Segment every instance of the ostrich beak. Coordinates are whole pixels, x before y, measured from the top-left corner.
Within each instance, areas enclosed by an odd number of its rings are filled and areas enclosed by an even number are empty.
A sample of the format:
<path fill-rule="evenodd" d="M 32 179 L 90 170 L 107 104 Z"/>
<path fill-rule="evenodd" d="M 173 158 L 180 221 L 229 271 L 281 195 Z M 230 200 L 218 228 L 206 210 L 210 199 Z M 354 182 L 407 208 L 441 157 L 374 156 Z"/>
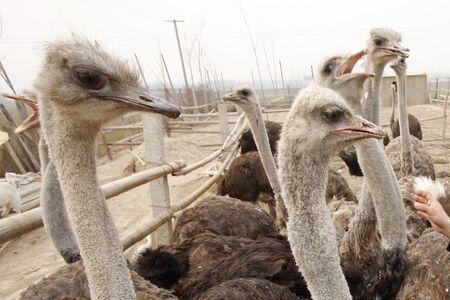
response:
<path fill-rule="evenodd" d="M 359 116 L 355 116 L 351 126 L 345 126 L 337 128 L 332 131 L 334 134 L 348 137 L 350 139 L 358 139 L 373 138 L 380 139 L 384 138 L 385 134 L 384 130 L 380 127 L 370 122 Z"/>
<path fill-rule="evenodd" d="M 410 55 L 406 52 L 410 52 L 408 48 L 398 47 L 380 47 L 376 49 L 376 51 L 381 52 L 382 52 L 387 56 L 396 56 L 406 58 L 410 57 L 408 56 Z"/>
<path fill-rule="evenodd" d="M 138 110 L 151 112 L 161 114 L 167 117 L 172 118 L 177 118 L 181 114 L 181 110 L 177 106 L 157 97 L 154 96 L 147 93 L 140 93 L 139 95 L 131 97 L 125 96 L 120 96 L 105 94 L 98 94 L 96 93 L 91 96 L 101 99 L 110 100 L 115 101 L 121 103 L 130 108 L 134 110 Z"/>
<path fill-rule="evenodd" d="M 28 106 L 32 109 L 33 113 L 26 118 L 14 131 L 16 134 L 20 134 L 26 131 L 35 127 L 40 126 L 39 113 L 39 103 L 37 100 L 26 98 L 28 97 L 23 96 L 7 94 L 3 94 L 1 95 L 5 97 L 16 101 L 24 104 Z"/>
<path fill-rule="evenodd" d="M 336 69 L 334 73 L 335 79 L 342 85 L 346 84 L 350 82 L 354 82 L 358 83 L 362 85 L 366 79 L 371 78 L 375 75 L 367 73 L 351 73 L 354 67 L 359 60 L 366 54 L 366 50 L 363 50 L 351 55 L 344 60 Z"/>
<path fill-rule="evenodd" d="M 232 92 L 227 94 L 226 94 L 222 96 L 222 99 L 223 101 L 238 102 L 241 100 L 239 96 Z"/>
<path fill-rule="evenodd" d="M 338 79 L 342 75 L 351 73 L 354 67 L 359 60 L 366 54 L 366 50 L 363 50 L 351 55 L 338 66 L 335 71 L 335 75 Z"/>

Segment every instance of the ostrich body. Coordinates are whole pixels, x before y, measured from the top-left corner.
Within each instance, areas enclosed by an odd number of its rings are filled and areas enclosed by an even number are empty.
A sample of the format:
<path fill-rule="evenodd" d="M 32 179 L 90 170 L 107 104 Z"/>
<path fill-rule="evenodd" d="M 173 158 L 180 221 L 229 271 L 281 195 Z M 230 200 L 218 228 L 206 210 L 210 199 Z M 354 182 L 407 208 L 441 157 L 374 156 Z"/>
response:
<path fill-rule="evenodd" d="M 234 159 L 228 170 L 224 175 L 219 184 L 217 190 L 217 194 L 223 196 L 227 195 L 231 197 L 239 199 L 243 201 L 256 203 L 259 200 L 267 202 L 271 217 L 275 219 L 277 215 L 275 209 L 274 196 L 273 191 L 268 178 L 265 172 L 260 156 L 259 152 L 255 151 L 251 151 L 243 154 Z"/>
<path fill-rule="evenodd" d="M 371 137 L 383 138 L 384 133 L 381 129 L 359 117 L 354 115 L 343 99 L 333 91 L 316 86 L 312 86 L 301 91 L 295 101 L 284 125 L 279 144 L 279 176 L 281 183 L 283 196 L 289 215 L 287 226 L 288 237 L 295 260 L 307 283 L 313 299 L 352 299 L 348 286 L 341 268 L 335 233 L 330 217 L 325 204 L 325 191 L 329 160 L 336 150 L 349 145 L 355 141 Z"/>
<path fill-rule="evenodd" d="M 412 114 L 408 114 L 408 123 L 410 124 L 409 129 L 409 131 L 410 135 L 414 136 L 418 139 L 421 140 L 423 139 L 423 135 L 420 123 L 418 119 L 413 115 Z M 399 121 L 400 120 L 395 120 L 392 124 L 390 121 L 390 126 L 393 138 L 396 138 L 400 136 Z"/>
<path fill-rule="evenodd" d="M 397 300 L 406 299 L 424 300 L 435 299 L 449 299 L 450 273 L 450 252 L 446 250 L 448 244 L 448 240 L 445 236 L 428 228 L 419 238 L 415 240 L 409 245 L 407 253 L 409 263 L 402 286 L 399 291 L 396 298 Z"/>
<path fill-rule="evenodd" d="M 229 280 L 211 288 L 204 293 L 193 299 L 200 300 L 234 300 L 249 299 L 250 294 L 252 300 L 301 300 L 298 296 L 293 293 L 286 287 L 275 284 L 265 279 L 255 278 L 239 278 L 237 279 Z"/>
<path fill-rule="evenodd" d="M 173 238 L 173 242 L 178 243 L 202 233 L 209 232 L 219 235 L 241 237 L 253 239 L 269 236 L 276 235 L 277 231 L 273 221 L 262 208 L 238 200 L 233 198 L 218 196 L 209 196 L 193 207 L 185 210 L 178 220 L 174 230 Z"/>
<path fill-rule="evenodd" d="M 61 299 L 67 299 L 88 300 L 92 299 L 90 295 L 90 290 L 84 266 L 79 262 L 64 266 L 51 275 L 34 284 L 21 293 L 20 300 L 38 300 Z M 158 300 L 176 300 L 178 298 L 164 289 L 158 287 L 142 278 L 135 272 L 131 270 L 131 279 L 133 283 L 137 299 Z"/>
<path fill-rule="evenodd" d="M 72 40 L 56 42 L 48 45 L 44 67 L 36 80 L 35 85 L 40 97 L 41 124 L 45 141 L 49 148 L 50 160 L 54 164 L 64 198 L 69 220 L 75 236 L 86 271 L 92 299 L 132 299 L 136 297 L 117 232 L 97 181 L 95 157 L 95 140 L 102 124 L 128 111 L 137 110 L 158 112 L 176 118 L 180 112 L 175 106 L 150 96 L 141 85 L 138 75 L 123 62 L 103 51 L 97 44 L 78 38 Z"/>
<path fill-rule="evenodd" d="M 191 278 L 180 291 L 179 295 L 181 299 L 191 299 L 213 287 L 229 280 L 241 278 L 257 278 L 266 279 L 276 284 L 289 288 L 291 292 L 303 297 L 308 297 L 309 295 L 306 285 L 301 275 L 298 271 L 288 243 L 284 238 L 261 238 L 243 246 L 232 254 L 217 261 L 198 274 L 197 278 Z"/>
<path fill-rule="evenodd" d="M 277 146 L 279 139 L 282 127 L 279 123 L 271 121 L 264 121 L 264 126 L 265 126 L 269 141 L 271 151 L 274 156 L 277 151 Z M 255 142 L 251 129 L 247 129 L 243 134 L 239 142 L 239 145 L 241 149 L 241 154 L 253 151 L 257 151 L 258 149 Z"/>
<path fill-rule="evenodd" d="M 240 249 L 245 245 L 252 243 L 253 239 L 231 236 L 218 235 L 208 232 L 196 235 L 177 244 L 159 247 L 155 249 L 148 248 L 137 254 L 135 259 L 131 265 L 131 269 L 135 270 L 139 275 L 160 287 L 178 291 L 188 282 L 197 277 L 209 267 L 221 259 L 231 255 Z"/>
<path fill-rule="evenodd" d="M 228 196 L 249 202 L 255 202 L 260 200 L 269 202 L 269 209 L 273 207 L 273 192 L 263 166 L 258 152 L 254 151 L 245 153 L 234 160 L 220 182 L 217 191 L 218 195 Z M 356 197 L 343 176 L 334 170 L 330 170 L 328 178 L 326 199 L 327 203 L 333 199 L 345 199 L 345 201 L 350 201 L 357 202 Z M 271 215 L 272 217 L 276 214 L 272 209 Z"/>

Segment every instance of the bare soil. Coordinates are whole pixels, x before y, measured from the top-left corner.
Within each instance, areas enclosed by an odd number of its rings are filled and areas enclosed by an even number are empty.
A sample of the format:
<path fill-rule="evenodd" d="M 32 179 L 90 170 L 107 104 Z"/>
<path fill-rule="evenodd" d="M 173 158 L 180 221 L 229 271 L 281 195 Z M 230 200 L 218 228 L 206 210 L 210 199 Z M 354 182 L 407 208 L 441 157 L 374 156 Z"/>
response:
<path fill-rule="evenodd" d="M 18 299 L 21 291 L 33 283 L 50 274 L 62 266 L 64 262 L 54 248 L 43 227 L 22 236 L 6 244 L 0 252 L 0 299 Z M 108 204 L 118 228 L 121 234 L 139 225 L 151 217 L 151 205 L 148 193 L 148 186 L 144 185 L 108 200 Z M 198 146 L 203 144 L 220 143 L 220 137 L 216 134 L 192 134 L 184 133 L 174 135 L 166 140 L 166 160 L 184 159 L 188 164 L 196 161 L 210 153 L 213 148 L 205 148 Z M 115 160 L 110 162 L 105 158 L 99 159 L 99 179 L 103 183 L 128 175 L 144 167 L 125 147 L 115 154 Z M 185 176 L 177 177 L 169 176 L 171 202 L 176 203 L 198 187 L 208 178 L 204 171 L 210 166 L 207 166 Z M 433 157 L 438 178 L 449 187 L 450 183 L 450 142 L 438 142 L 425 143 L 427 149 Z M 410 106 L 409 111 L 420 119 L 434 117 L 442 115 L 442 108 L 430 105 Z M 337 158 L 332 160 L 332 168 L 339 170 L 348 181 L 354 192 L 358 195 L 362 182 L 362 178 L 350 176 L 343 162 Z M 421 123 L 425 140 L 441 138 L 442 130 L 442 119 Z M 282 122 L 287 114 L 284 113 L 268 115 L 270 120 Z M 389 108 L 384 108 L 382 115 L 382 122 L 387 124 L 389 116 Z M 131 150 L 138 156 L 143 156 L 144 150 L 141 145 Z M 209 130 L 218 129 L 214 126 L 201 127 Z M 126 253 L 129 258 L 133 251 L 132 247 Z M 450 126 L 447 126 L 447 135 L 450 134 Z M 390 130 L 386 127 L 387 131 L 390 135 Z"/>

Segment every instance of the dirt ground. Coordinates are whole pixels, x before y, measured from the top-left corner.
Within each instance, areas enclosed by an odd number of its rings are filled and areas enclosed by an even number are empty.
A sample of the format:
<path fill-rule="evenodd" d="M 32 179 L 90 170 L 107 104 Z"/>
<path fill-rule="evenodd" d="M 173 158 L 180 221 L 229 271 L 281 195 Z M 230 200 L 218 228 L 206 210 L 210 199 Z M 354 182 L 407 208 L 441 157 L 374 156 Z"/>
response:
<path fill-rule="evenodd" d="M 65 264 L 57 253 L 46 234 L 44 228 L 40 228 L 22 236 L 4 245 L 0 253 L 0 299 L 18 299 L 20 292 L 31 284 L 50 274 Z M 108 200 L 108 205 L 121 234 L 137 226 L 152 216 L 147 184 Z M 221 142 L 218 135 L 204 134 L 175 134 L 170 138 L 166 138 L 166 160 L 184 159 L 188 164 L 196 161 L 210 153 L 214 148 L 203 148 L 198 145 Z M 101 182 L 105 183 L 132 173 L 143 168 L 142 166 L 126 148 L 122 148 L 119 152 L 115 153 L 115 159 L 112 163 L 103 158 L 99 160 L 99 178 Z M 185 176 L 177 177 L 169 176 L 171 202 L 176 203 L 198 187 L 208 178 L 204 171 L 210 166 L 207 166 Z M 425 143 L 427 149 L 433 157 L 438 178 L 449 187 L 450 183 L 450 142 L 439 142 Z M 410 106 L 409 111 L 420 119 L 434 117 L 442 115 L 442 108 L 430 105 Z M 442 130 L 442 119 L 421 123 L 425 140 L 441 138 Z M 332 162 L 332 168 L 341 172 L 348 181 L 355 193 L 359 194 L 362 178 L 350 176 L 342 161 L 336 158 Z M 285 117 L 285 112 L 268 116 L 270 120 L 282 122 Z M 389 109 L 385 108 L 382 113 L 382 123 L 388 123 Z M 141 157 L 144 153 L 141 145 L 131 150 Z M 135 248 L 131 248 L 126 253 L 129 257 Z M 450 134 L 450 128 L 447 124 L 447 134 Z M 203 128 L 213 129 L 212 125 Z M 387 133 L 391 134 L 389 128 Z"/>

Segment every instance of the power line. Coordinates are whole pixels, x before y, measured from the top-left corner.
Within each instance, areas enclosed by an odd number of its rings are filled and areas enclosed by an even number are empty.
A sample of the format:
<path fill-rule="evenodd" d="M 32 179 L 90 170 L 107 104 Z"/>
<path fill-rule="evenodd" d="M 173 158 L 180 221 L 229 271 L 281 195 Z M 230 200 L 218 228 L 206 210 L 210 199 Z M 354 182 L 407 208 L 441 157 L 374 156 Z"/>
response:
<path fill-rule="evenodd" d="M 275 37 L 286 37 L 309 36 L 343 35 L 352 34 L 361 34 L 366 33 L 372 29 L 370 28 L 359 29 L 340 29 L 318 30 L 287 31 L 269 32 L 260 32 L 255 34 L 256 36 L 267 35 L 271 35 Z M 173 39 L 173 36 L 168 34 L 164 35 L 150 35 L 132 36 L 97 36 L 97 38 L 115 41 L 137 41 L 142 40 L 142 41 L 161 38 Z M 191 34 L 186 35 L 187 38 L 193 39 L 201 37 L 202 39 L 229 38 L 248 38 L 251 36 L 247 33 L 221 33 L 213 34 L 215 33 L 207 35 Z M 52 39 L 52 37 L 43 37 L 41 38 L 0 38 L 0 44 L 11 44 L 34 43 L 40 43 L 43 41 Z M 419 32 L 448 31 L 450 27 L 406 27 L 404 28 L 398 28 L 398 31 L 403 32 L 410 32 L 412 33 Z"/>

